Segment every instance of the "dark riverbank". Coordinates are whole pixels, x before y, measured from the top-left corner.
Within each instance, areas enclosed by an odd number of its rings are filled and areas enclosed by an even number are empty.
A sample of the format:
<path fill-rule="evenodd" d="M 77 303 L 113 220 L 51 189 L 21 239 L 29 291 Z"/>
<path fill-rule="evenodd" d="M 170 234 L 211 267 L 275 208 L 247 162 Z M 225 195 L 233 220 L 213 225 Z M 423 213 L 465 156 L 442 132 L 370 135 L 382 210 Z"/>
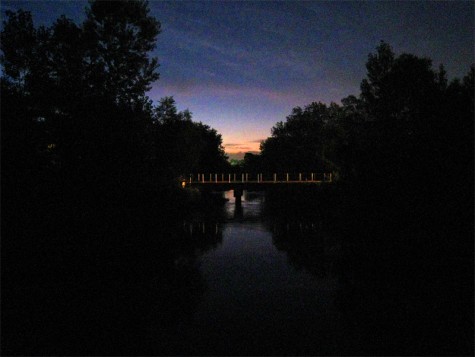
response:
<path fill-rule="evenodd" d="M 94 192 L 89 191 L 45 192 L 43 196 L 41 189 L 29 200 L 9 201 L 15 192 L 2 194 L 2 353 L 6 355 L 33 355 L 70 354 L 89 355 L 114 353 L 135 354 L 138 348 L 133 337 L 143 333 L 143 321 L 149 313 L 151 304 L 163 297 L 164 291 L 154 281 L 157 275 L 172 279 L 175 258 L 184 252 L 193 250 L 193 245 L 186 241 L 182 234 L 183 219 L 187 215 L 190 198 L 178 189 L 159 192 L 123 192 L 115 196 L 110 191 Z"/>
<path fill-rule="evenodd" d="M 338 295 L 341 311 L 348 326 L 348 330 L 341 344 L 342 354 L 457 355 L 473 355 L 473 315 L 474 281 L 473 266 L 473 208 L 466 204 L 474 200 L 451 194 L 459 191 L 448 184 L 437 189 L 437 195 L 428 196 L 422 192 L 411 197 L 404 193 L 388 192 L 362 187 L 336 186 L 329 190 L 306 192 L 302 190 L 286 193 L 280 192 L 270 195 L 266 201 L 267 214 L 273 221 L 290 222 L 303 224 L 318 221 L 323 232 L 331 232 L 341 244 L 340 253 L 334 262 L 342 283 L 342 289 Z M 305 257 L 300 263 L 311 268 L 316 264 L 308 250 L 311 245 L 295 230 L 284 235 L 283 241 L 296 256 Z"/>

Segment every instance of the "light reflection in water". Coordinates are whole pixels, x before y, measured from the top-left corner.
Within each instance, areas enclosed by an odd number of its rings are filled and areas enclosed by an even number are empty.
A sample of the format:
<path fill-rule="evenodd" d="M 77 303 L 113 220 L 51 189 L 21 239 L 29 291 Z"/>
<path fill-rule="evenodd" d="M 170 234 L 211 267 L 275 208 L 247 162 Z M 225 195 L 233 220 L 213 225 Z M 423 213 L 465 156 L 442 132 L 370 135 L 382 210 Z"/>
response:
<path fill-rule="evenodd" d="M 187 346 L 193 353 L 226 353 L 230 351 L 234 353 L 278 352 L 289 348 L 297 342 L 301 351 L 315 351 L 315 335 L 307 333 L 302 334 L 301 329 L 305 324 L 307 331 L 315 332 L 328 328 L 334 311 L 333 298 L 337 285 L 336 280 L 327 274 L 315 273 L 318 269 L 325 270 L 324 266 L 323 251 L 319 249 L 305 252 L 316 260 L 320 260 L 320 264 L 310 264 L 308 271 L 305 267 L 308 259 L 300 259 L 300 264 L 291 263 L 296 260 L 292 255 L 303 253 L 298 249 L 293 251 L 286 243 L 287 236 L 293 232 L 289 225 L 268 224 L 262 220 L 264 193 L 244 192 L 241 207 L 236 207 L 233 191 L 226 191 L 223 196 L 228 200 L 224 206 L 226 218 L 224 224 L 200 222 L 188 225 L 188 230 L 196 239 L 200 239 L 200 235 L 192 232 L 198 231 L 208 237 L 219 232 L 221 243 L 206 252 L 198 258 L 199 269 L 206 288 L 194 315 L 183 336 L 187 336 L 182 346 Z M 299 229 L 301 235 L 316 233 L 316 223 L 308 223 L 306 230 Z M 284 330 L 286 335 L 276 339 Z"/>

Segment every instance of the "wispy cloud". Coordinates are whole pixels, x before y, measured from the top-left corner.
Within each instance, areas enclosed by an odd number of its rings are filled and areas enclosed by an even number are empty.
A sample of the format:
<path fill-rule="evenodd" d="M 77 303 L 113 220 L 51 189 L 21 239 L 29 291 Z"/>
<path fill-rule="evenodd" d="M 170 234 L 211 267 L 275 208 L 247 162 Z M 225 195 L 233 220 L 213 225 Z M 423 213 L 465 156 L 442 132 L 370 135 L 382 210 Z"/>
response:
<path fill-rule="evenodd" d="M 162 36 L 166 37 L 173 46 L 183 51 L 185 57 L 198 73 L 206 71 L 228 80 L 249 80 L 262 83 L 269 83 L 269 78 L 277 76 L 286 77 L 312 78 L 325 67 L 324 54 L 320 40 L 307 36 L 302 36 L 302 32 L 309 32 L 314 23 L 308 18 L 296 20 L 289 15 L 290 8 L 275 12 L 271 7 L 265 6 L 266 10 L 261 9 L 257 11 L 251 6 L 242 6 L 243 11 L 248 15 L 246 23 L 235 23 L 229 19 L 217 23 L 195 22 L 193 26 L 179 21 L 164 23 Z"/>
<path fill-rule="evenodd" d="M 271 102 L 280 103 L 284 101 L 297 103 L 302 100 L 302 94 L 294 90 L 277 90 L 259 87 L 247 87 L 230 84 L 201 84 L 196 81 L 181 81 L 183 82 L 166 84 L 160 83 L 160 91 L 163 92 L 170 93 L 170 95 L 178 95 L 185 97 L 205 96 L 210 98 L 215 97 L 230 97 L 261 98 Z M 151 94 L 152 98 L 154 95 L 154 91 L 152 88 Z"/>
<path fill-rule="evenodd" d="M 260 146 L 255 144 L 260 144 L 261 140 L 251 140 L 249 141 L 244 141 L 240 143 L 224 143 L 224 145 L 226 152 L 230 154 L 250 152 L 258 152 Z"/>
<path fill-rule="evenodd" d="M 232 148 L 233 151 L 238 150 L 251 150 L 254 149 L 250 147 L 245 145 L 240 144 L 228 145 L 225 144 L 224 147 L 227 148 Z"/>
<path fill-rule="evenodd" d="M 248 141 L 251 143 L 260 143 L 266 139 L 259 139 L 257 140 Z"/>

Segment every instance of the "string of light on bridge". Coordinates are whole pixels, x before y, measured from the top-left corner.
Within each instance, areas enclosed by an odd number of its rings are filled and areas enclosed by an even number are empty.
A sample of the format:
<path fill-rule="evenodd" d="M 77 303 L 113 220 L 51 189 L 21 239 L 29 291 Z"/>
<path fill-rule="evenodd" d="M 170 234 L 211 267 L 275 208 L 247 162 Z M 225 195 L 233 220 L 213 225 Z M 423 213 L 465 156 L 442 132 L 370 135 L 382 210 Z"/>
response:
<path fill-rule="evenodd" d="M 233 173 L 223 174 L 212 173 L 206 174 L 202 173 L 194 174 L 190 174 L 186 180 L 182 175 L 182 186 L 184 187 L 192 185 L 201 185 L 206 184 L 210 185 L 225 184 L 265 184 L 286 183 L 290 183 L 294 184 L 299 183 L 320 183 L 324 182 L 328 183 L 333 181 L 332 172 L 328 173 L 277 173 L 269 174 L 259 173 L 255 174 L 245 173 Z"/>

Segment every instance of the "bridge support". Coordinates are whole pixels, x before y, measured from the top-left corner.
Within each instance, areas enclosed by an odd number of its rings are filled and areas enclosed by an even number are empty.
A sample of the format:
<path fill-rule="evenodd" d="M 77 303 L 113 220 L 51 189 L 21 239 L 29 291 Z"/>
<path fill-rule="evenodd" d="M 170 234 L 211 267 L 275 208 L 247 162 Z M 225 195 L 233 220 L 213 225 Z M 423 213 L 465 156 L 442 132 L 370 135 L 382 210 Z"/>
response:
<path fill-rule="evenodd" d="M 234 188 L 234 192 L 235 202 L 236 207 L 240 207 L 241 205 L 241 199 L 243 194 L 243 190 L 240 188 Z"/>

